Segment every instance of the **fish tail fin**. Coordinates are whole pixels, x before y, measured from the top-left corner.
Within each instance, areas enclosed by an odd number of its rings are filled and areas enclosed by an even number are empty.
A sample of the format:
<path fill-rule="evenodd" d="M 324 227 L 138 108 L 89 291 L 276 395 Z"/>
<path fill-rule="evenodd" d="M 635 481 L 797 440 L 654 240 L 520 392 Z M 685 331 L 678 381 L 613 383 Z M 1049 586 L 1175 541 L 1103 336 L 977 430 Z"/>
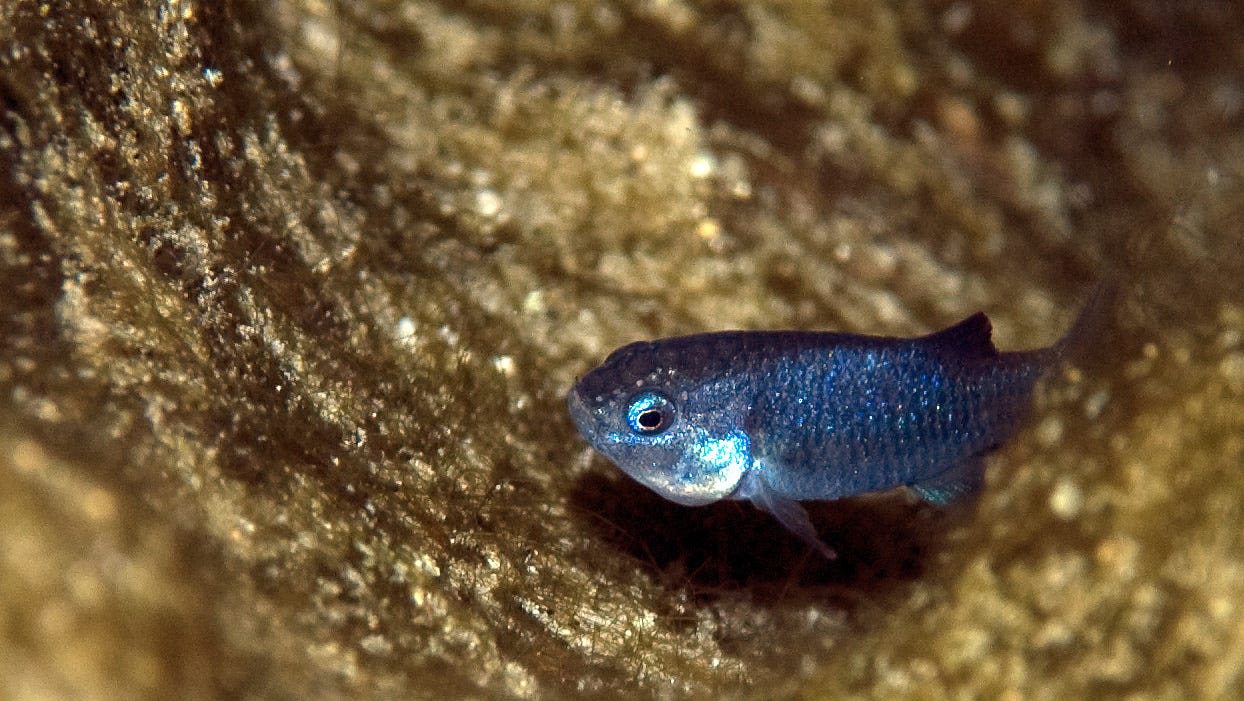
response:
<path fill-rule="evenodd" d="M 1100 340 L 1107 327 L 1111 324 L 1121 296 L 1122 286 L 1117 276 L 1110 276 L 1098 283 L 1069 329 L 1054 345 L 1051 349 L 1054 360 L 1074 361 L 1083 356 L 1087 349 L 1096 345 Z"/>

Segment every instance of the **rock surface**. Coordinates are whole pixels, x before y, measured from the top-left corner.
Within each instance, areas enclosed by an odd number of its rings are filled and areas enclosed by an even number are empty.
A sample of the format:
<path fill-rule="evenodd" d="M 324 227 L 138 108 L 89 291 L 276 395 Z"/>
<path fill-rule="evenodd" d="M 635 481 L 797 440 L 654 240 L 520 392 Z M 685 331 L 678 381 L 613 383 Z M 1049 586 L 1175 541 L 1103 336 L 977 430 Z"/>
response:
<path fill-rule="evenodd" d="M 1244 218 L 1244 9 L 1233 3 L 975 3 L 607 1 L 9 3 L 0 4 L 0 698 L 307 698 L 1240 698 L 1244 690 Z M 818 328 L 916 334 L 985 308 L 1003 349 L 1044 345 L 1061 332 L 1096 279 L 1123 279 L 1126 295 L 1092 352 L 1044 388 L 1029 430 L 991 460 L 987 492 L 973 513 L 936 513 L 899 495 L 821 505 L 812 511 L 843 557 L 816 563 L 765 517 L 735 503 L 683 510 L 645 492 L 586 450 L 563 410 L 565 388 L 613 347 L 640 338 L 720 328 Z"/>

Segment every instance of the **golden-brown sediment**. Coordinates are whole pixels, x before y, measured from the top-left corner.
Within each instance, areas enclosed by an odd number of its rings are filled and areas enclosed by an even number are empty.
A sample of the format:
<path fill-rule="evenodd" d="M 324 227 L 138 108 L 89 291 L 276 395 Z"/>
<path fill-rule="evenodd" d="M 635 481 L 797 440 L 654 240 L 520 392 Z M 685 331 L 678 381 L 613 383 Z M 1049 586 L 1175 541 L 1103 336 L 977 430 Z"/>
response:
<path fill-rule="evenodd" d="M 1235 698 L 1244 675 L 1244 527 L 1244 318 L 1240 167 L 1244 161 L 1239 10 L 1092 9 L 1068 2 L 891 7 L 869 2 L 580 2 L 3 3 L 0 25 L 0 696 L 19 698 L 761 697 Z M 637 338 L 727 327 L 800 327 L 914 334 L 987 308 L 1002 347 L 1041 346 L 1058 334 L 1095 278 L 1122 277 L 1130 294 L 1086 367 L 1048 385 L 1027 433 L 992 460 L 988 490 L 975 514 L 943 517 L 897 498 L 821 506 L 814 513 L 845 557 L 833 565 L 811 562 L 768 521 L 735 504 L 690 511 L 660 502 L 588 455 L 561 406 L 567 384 L 614 346 Z"/>

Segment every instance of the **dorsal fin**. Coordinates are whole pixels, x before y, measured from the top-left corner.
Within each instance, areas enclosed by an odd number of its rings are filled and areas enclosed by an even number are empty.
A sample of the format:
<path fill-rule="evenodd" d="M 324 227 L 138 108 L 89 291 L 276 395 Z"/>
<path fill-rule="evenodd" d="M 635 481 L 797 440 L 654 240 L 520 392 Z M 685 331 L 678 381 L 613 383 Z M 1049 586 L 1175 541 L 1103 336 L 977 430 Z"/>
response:
<path fill-rule="evenodd" d="M 954 325 L 926 336 L 926 340 L 932 344 L 972 357 L 994 357 L 998 352 L 991 339 L 992 324 L 984 312 L 977 312 Z"/>

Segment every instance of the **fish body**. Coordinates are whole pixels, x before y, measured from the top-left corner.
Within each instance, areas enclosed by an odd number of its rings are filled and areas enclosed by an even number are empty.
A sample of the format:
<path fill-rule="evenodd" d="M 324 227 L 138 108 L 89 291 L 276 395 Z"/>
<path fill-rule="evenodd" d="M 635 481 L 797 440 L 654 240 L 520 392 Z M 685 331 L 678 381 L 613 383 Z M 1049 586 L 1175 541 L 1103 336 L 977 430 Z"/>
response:
<path fill-rule="evenodd" d="M 588 442 L 630 476 L 667 499 L 686 505 L 702 505 L 722 499 L 751 500 L 828 558 L 835 554 L 819 537 L 798 501 L 834 499 L 905 486 L 931 502 L 944 505 L 978 489 L 982 480 L 981 456 L 1006 441 L 1026 415 L 1035 383 L 1057 361 L 1089 316 L 1086 312 L 1063 340 L 1047 349 L 1001 353 L 992 345 L 990 320 L 980 312 L 945 330 L 912 339 L 839 333 L 788 331 L 727 331 L 634 343 L 620 348 L 576 383 L 567 397 L 571 418 Z"/>

